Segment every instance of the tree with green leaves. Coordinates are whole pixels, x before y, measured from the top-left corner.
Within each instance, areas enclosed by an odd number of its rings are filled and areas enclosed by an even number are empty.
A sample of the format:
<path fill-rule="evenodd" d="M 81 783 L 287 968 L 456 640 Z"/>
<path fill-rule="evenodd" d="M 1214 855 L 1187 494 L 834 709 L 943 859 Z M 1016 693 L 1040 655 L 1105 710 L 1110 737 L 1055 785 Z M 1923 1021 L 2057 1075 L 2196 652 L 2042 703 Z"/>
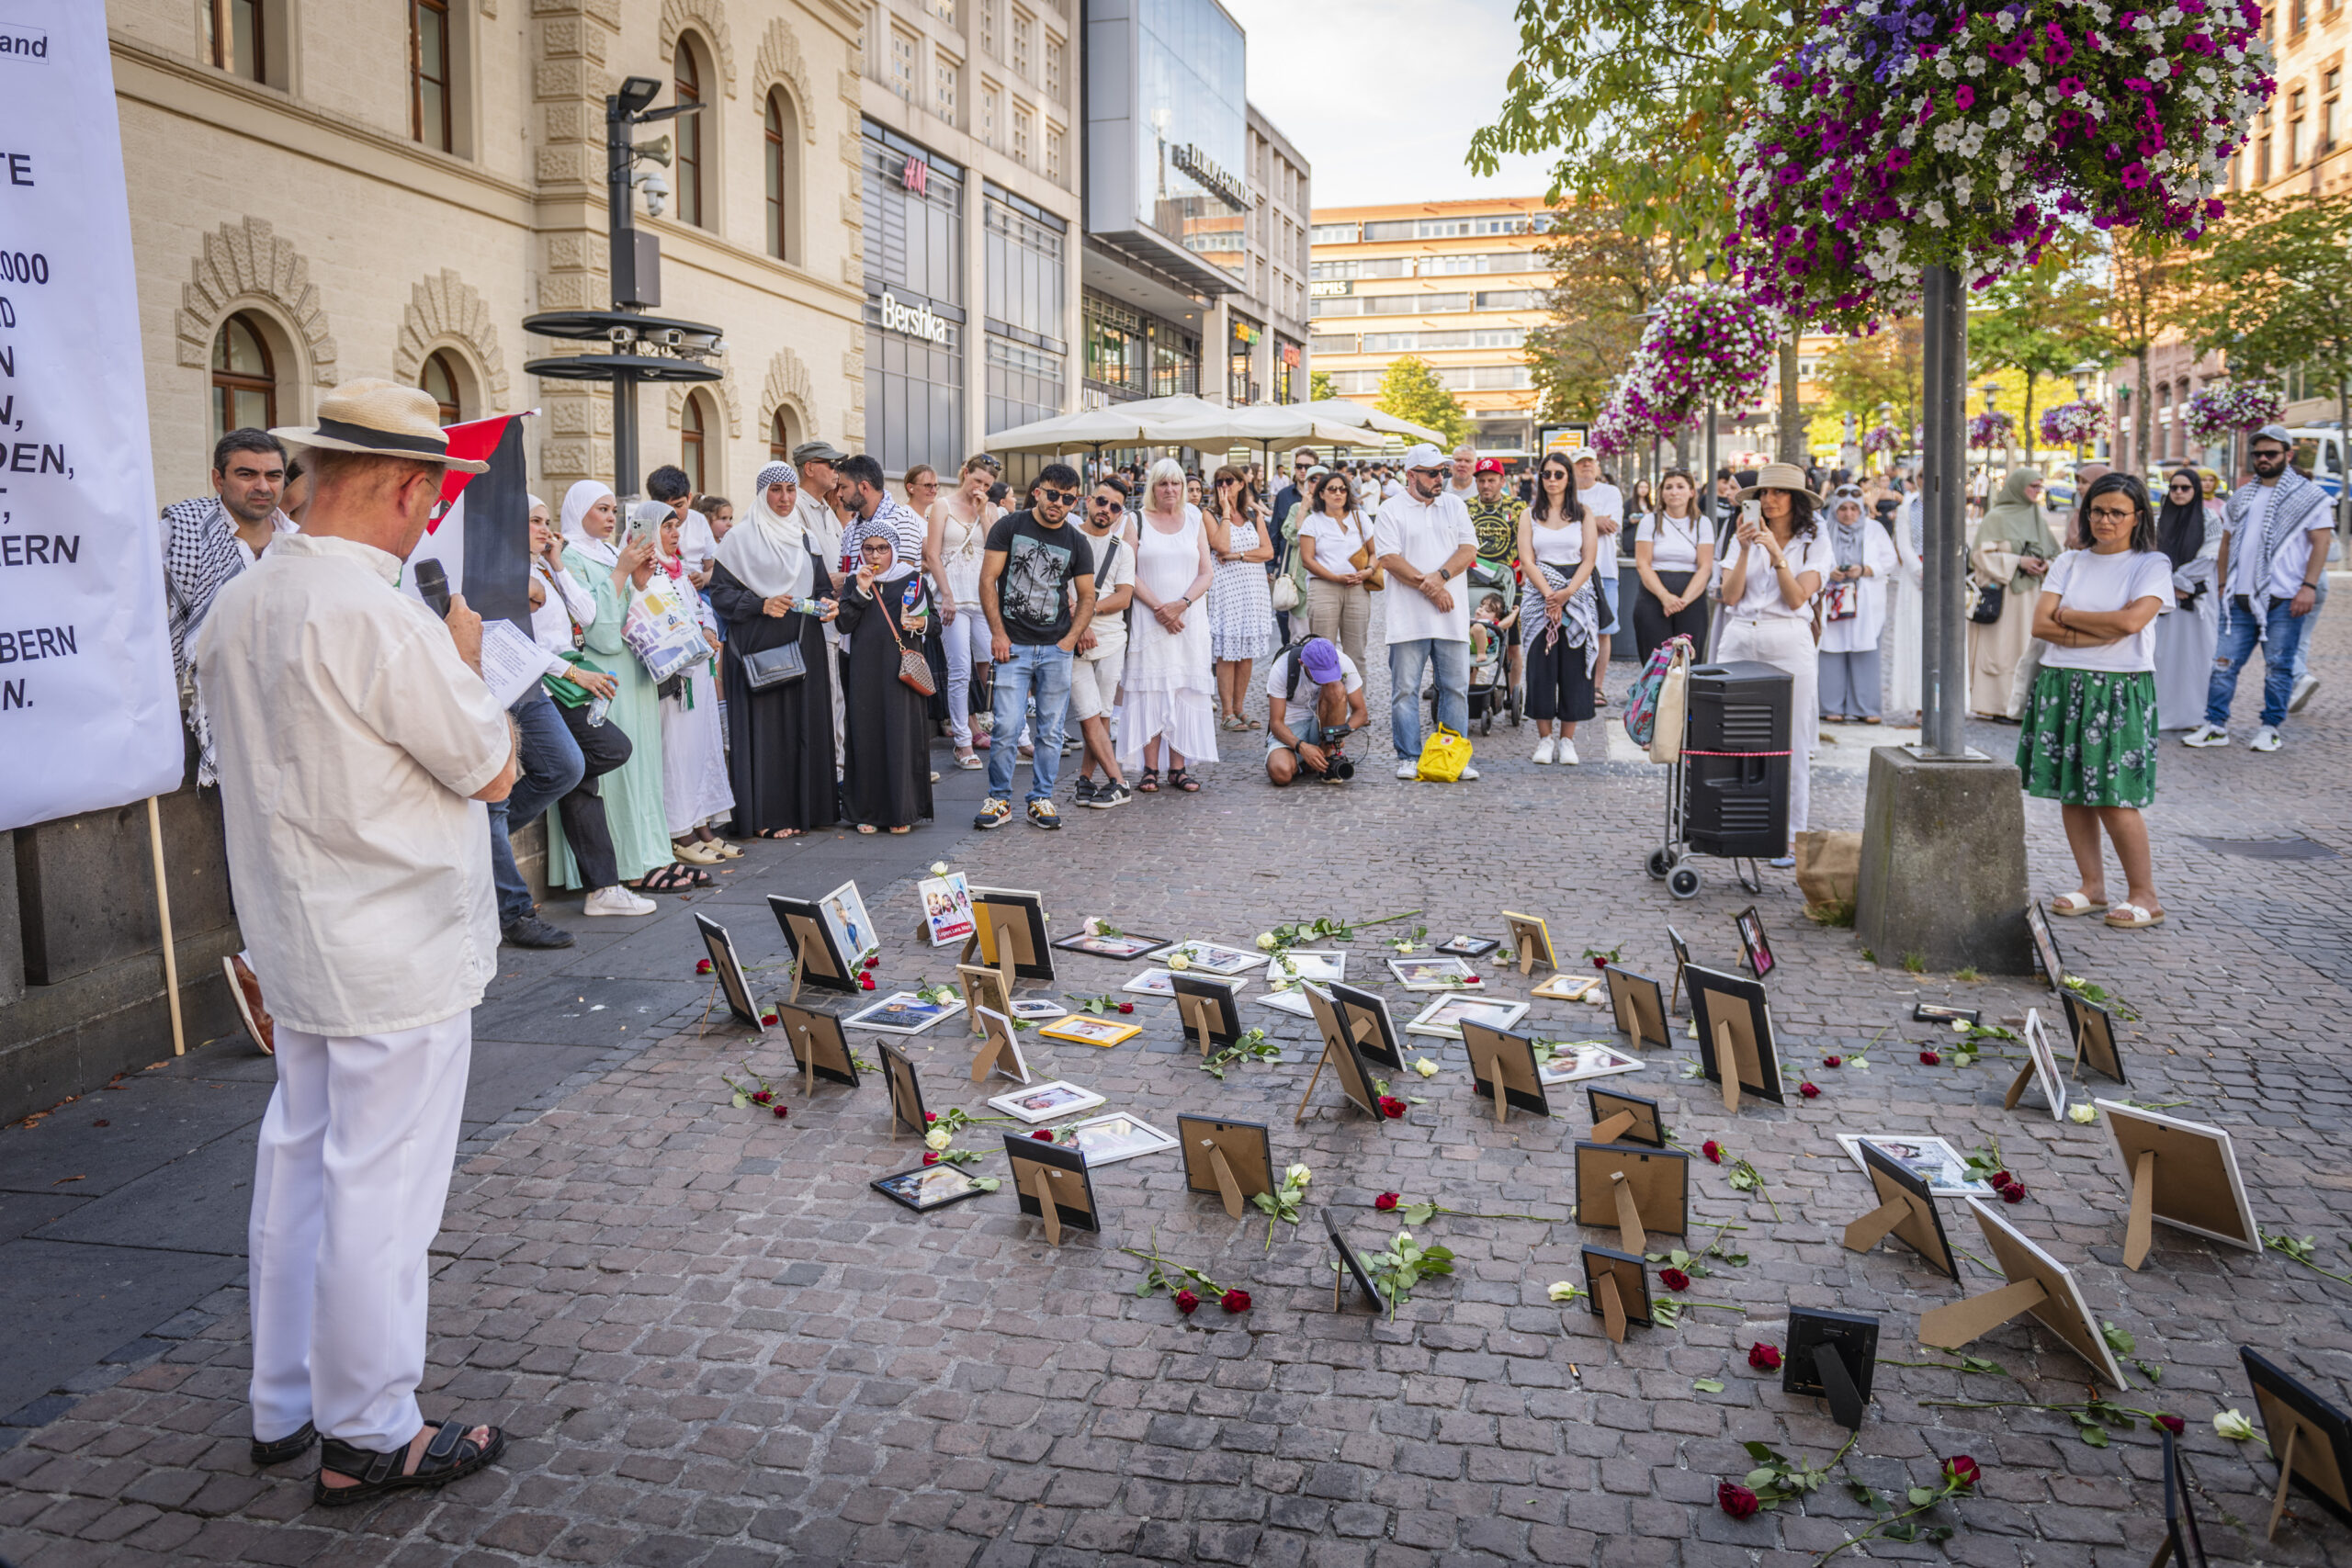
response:
<path fill-rule="evenodd" d="M 1459 400 L 1441 381 L 1428 363 L 1415 355 L 1404 355 L 1391 362 L 1383 375 L 1376 407 L 1383 412 L 1442 432 L 1449 446 L 1465 439 L 1471 424 Z"/>
<path fill-rule="evenodd" d="M 2132 448 L 2135 462 L 2144 468 L 2151 447 L 2153 415 L 2149 351 L 2175 324 L 2182 308 L 2186 275 L 2182 249 L 2167 237 L 2133 230 L 2109 230 L 2105 322 L 2114 354 L 2136 359 L 2136 384 L 2131 400 L 2133 427 Z"/>
<path fill-rule="evenodd" d="M 1589 420 L 1598 414 L 1612 380 L 1623 371 L 1640 340 L 1645 323 L 1641 318 L 1668 288 L 1688 278 L 1690 268 L 1678 252 L 1657 241 L 1634 236 L 1624 209 L 1594 203 L 1577 203 L 1553 215 L 1550 241 L 1541 249 L 1544 264 L 1557 278 L 1546 299 L 1547 322 L 1529 332 L 1525 350 L 1546 421 Z"/>
<path fill-rule="evenodd" d="M 2352 192 L 2324 194 L 2305 192 L 2274 199 L 2249 194 L 2233 198 L 2228 215 L 2208 236 L 2187 269 L 2180 321 L 2198 353 L 2224 353 L 2235 378 L 2279 375 L 2299 366 L 2312 383 L 2335 386 L 2342 428 L 2352 432 Z"/>
<path fill-rule="evenodd" d="M 1309 400 L 1318 401 L 1337 397 L 1336 385 L 1329 374 L 1320 370 L 1311 370 L 1309 380 Z"/>
<path fill-rule="evenodd" d="M 2107 321 L 2112 299 L 2088 272 L 2088 254 L 2053 249 L 2036 265 L 2005 275 L 1983 291 L 1967 324 L 1967 345 L 1971 375 L 2014 369 L 2025 377 L 2021 437 L 2029 453 L 2038 438 L 2034 405 L 2036 378 L 2063 378 L 2079 362 L 2104 364 L 2112 359 L 2114 338 Z"/>
<path fill-rule="evenodd" d="M 1916 317 L 1882 324 L 1877 333 L 1838 340 L 1824 354 L 1815 380 L 1827 395 L 1826 408 L 1837 414 L 1852 414 L 1865 430 L 1875 420 L 1881 405 L 1893 406 L 1893 423 L 1907 440 L 1918 424 L 1924 371 L 1922 322 Z"/>

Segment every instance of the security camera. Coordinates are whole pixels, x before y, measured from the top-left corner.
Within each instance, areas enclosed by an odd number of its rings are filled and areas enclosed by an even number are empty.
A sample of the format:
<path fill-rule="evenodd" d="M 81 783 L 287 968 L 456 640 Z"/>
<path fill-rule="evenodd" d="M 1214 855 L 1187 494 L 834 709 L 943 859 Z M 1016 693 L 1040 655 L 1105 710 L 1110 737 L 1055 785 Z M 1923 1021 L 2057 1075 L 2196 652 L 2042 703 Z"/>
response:
<path fill-rule="evenodd" d="M 684 341 L 685 333 L 676 329 L 667 329 L 659 333 L 659 340 L 664 346 L 673 349 L 679 348 Z"/>
<path fill-rule="evenodd" d="M 648 212 L 650 216 L 661 217 L 671 191 L 666 179 L 658 168 L 646 171 L 639 178 L 639 183 L 642 189 Z"/>
<path fill-rule="evenodd" d="M 607 337 L 616 347 L 628 344 L 634 337 L 636 333 L 632 328 L 616 325 L 607 329 Z"/>

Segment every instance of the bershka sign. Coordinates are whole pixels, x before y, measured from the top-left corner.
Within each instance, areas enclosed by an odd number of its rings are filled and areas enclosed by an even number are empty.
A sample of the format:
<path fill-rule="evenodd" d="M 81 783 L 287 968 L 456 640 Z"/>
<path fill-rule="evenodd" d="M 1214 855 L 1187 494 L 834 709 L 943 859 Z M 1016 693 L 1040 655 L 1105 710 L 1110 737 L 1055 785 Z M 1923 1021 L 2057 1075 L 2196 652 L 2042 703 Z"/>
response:
<path fill-rule="evenodd" d="M 878 307 L 882 329 L 944 346 L 948 344 L 950 322 L 934 313 L 926 302 L 910 307 L 896 299 L 887 288 L 880 294 Z"/>

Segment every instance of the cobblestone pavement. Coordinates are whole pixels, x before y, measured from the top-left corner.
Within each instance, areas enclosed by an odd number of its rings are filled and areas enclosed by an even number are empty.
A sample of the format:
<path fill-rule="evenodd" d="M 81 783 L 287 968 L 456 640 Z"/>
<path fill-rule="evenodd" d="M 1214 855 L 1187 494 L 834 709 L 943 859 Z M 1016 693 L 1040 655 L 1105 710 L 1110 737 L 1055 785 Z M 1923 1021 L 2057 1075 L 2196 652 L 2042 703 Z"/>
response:
<path fill-rule="evenodd" d="M 729 1108 L 720 1072 L 781 1074 L 782 1050 L 683 1010 L 664 1039 L 470 1155 L 459 1171 L 438 1254 L 426 1409 L 502 1422 L 515 1437 L 503 1465 L 449 1488 L 347 1515 L 308 1506 L 308 1463 L 255 1475 L 246 1461 L 243 1292 L 220 1291 L 155 1360 L 83 1399 L 0 1460 L 0 1550 L 25 1568 L 220 1561 L 295 1564 L 1804 1564 L 1870 1519 L 1842 1483 L 1740 1522 L 1716 1507 L 1716 1482 L 1748 1470 L 1743 1440 L 1826 1461 L 1844 1433 L 1747 1365 L 1751 1341 L 1782 1342 L 1789 1306 L 1841 1307 L 1883 1320 L 1874 1404 L 1844 1469 L 1880 1490 L 1930 1482 L 1946 1456 L 1983 1464 L 1982 1491 L 1929 1517 L 1958 1529 L 1946 1545 L 1871 1544 L 1868 1557 L 1999 1564 L 2145 1564 L 2160 1533 L 2157 1449 L 2145 1421 L 2091 1447 L 2062 1414 L 1927 1402 L 2084 1400 L 2086 1365 L 2041 1327 L 2011 1323 L 1971 1348 L 2019 1380 L 1917 1366 L 1917 1314 L 1996 1281 L 1972 1264 L 1956 1288 L 1892 1247 L 1849 1254 L 1838 1235 L 1871 1201 L 1837 1131 L 1936 1131 L 1964 1149 L 1994 1141 L 2031 1197 L 2004 1213 L 2075 1271 L 2094 1314 L 2137 1338 L 2130 1406 L 2184 1415 L 2196 1506 L 2216 1561 L 2352 1563 L 2352 1533 L 2302 1501 L 2267 1545 L 2267 1458 L 2215 1434 L 2217 1409 L 2255 1410 L 2234 1348 L 2252 1343 L 2340 1400 L 2352 1381 L 2351 1287 L 2283 1258 L 2222 1249 L 2161 1227 L 2143 1271 L 2120 1268 L 2125 1201 L 2098 1127 L 2052 1121 L 2036 1093 L 2003 1111 L 2010 1062 L 1922 1066 L 1915 999 L 1960 1000 L 2008 1021 L 2052 1000 L 2036 981 L 1915 975 L 1864 960 L 1851 932 L 1810 925 L 1784 873 L 1755 901 L 1781 961 L 1769 986 L 1785 1060 L 1822 1095 L 1726 1116 L 1680 1042 L 1617 1084 L 1662 1099 L 1679 1143 L 1717 1139 L 1762 1175 L 1760 1193 L 1693 1162 L 1694 1242 L 1724 1222 L 1747 1257 L 1682 1292 L 1703 1306 L 1613 1348 L 1585 1312 L 1546 1299 L 1592 1240 L 1566 1207 L 1582 1102 L 1499 1127 L 1473 1098 L 1460 1045 L 1415 1038 L 1440 1067 L 1402 1122 L 1377 1123 L 1342 1106 L 1328 1077 L 1293 1126 L 1314 1053 L 1307 1024 L 1244 1001 L 1285 1057 L 1204 1076 L 1163 1003 L 1138 998 L 1142 1038 L 1109 1051 L 1028 1039 L 1030 1061 L 1166 1128 L 1187 1109 L 1266 1122 L 1276 1160 L 1314 1168 L 1300 1229 L 1230 1220 L 1162 1154 L 1095 1172 L 1105 1227 L 1052 1248 L 1002 1192 L 918 1218 L 865 1185 L 918 1161 L 916 1143 L 890 1137 L 883 1088 L 787 1089 L 789 1122 Z M 1257 735 L 1236 736 L 1201 794 L 1069 816 L 1065 832 L 930 833 L 975 883 L 1042 889 L 1063 933 L 1097 913 L 1136 931 L 1244 942 L 1278 921 L 1416 910 L 1434 937 L 1494 929 L 1502 906 L 1544 913 L 1565 958 L 1597 945 L 1664 976 L 1669 918 L 1708 962 L 1729 967 L 1743 893 L 1717 866 L 1687 905 L 1639 870 L 1662 813 L 1658 774 L 1634 763 L 1533 769 L 1526 732 L 1482 747 L 1476 784 L 1398 784 L 1375 765 L 1349 790 L 1269 791 L 1256 777 Z M 2153 829 L 2170 922 L 2143 934 L 2060 922 L 2069 966 L 2128 999 L 2129 1095 L 2229 1128 L 2262 1227 L 2317 1237 L 2317 1262 L 2346 1272 L 2347 931 L 2344 686 L 2335 676 L 2275 756 L 2165 749 Z M 1368 1249 L 1395 1228 L 1370 1206 L 1379 1191 L 1532 1219 L 1438 1216 L 1419 1231 L 1458 1253 L 1456 1273 L 1419 1287 L 1390 1323 L 1332 1304 L 1321 1213 Z M 1135 1293 L 1152 1245 L 1252 1295 L 1244 1315 Z M 953 1024 L 910 1042 L 933 1108 L 981 1105 Z M 2054 807 L 2028 805 L 2034 890 L 2073 886 Z M 949 957 L 897 939 L 885 951 L 884 987 L 949 976 Z M 1055 996 L 1116 991 L 1131 966 L 1064 954 Z M 1861 773 L 1825 768 L 1816 825 L 1858 825 Z M 1545 1036 L 1604 1033 L 1597 1010 L 1539 1002 L 1527 1025 Z M 908 883 L 865 890 L 884 931 L 910 928 L 917 910 Z M 764 914 L 747 903 L 732 920 L 747 960 L 781 950 Z M 1396 926 L 1352 942 L 1349 978 L 1370 981 Z M 2318 668 L 2339 669 L 2352 630 L 2324 622 Z M 1946 1204 L 1953 1241 L 1984 1252 L 1961 1205 Z"/>

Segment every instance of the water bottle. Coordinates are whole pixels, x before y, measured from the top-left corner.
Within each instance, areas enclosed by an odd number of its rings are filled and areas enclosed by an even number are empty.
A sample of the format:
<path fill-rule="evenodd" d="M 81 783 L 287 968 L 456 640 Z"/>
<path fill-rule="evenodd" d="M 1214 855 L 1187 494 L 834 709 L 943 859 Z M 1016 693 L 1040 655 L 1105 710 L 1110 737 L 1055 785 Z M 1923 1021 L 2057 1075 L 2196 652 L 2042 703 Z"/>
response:
<path fill-rule="evenodd" d="M 605 723 L 611 704 L 609 698 L 600 695 L 594 697 L 587 709 L 585 722 L 591 728 L 601 727 Z"/>

